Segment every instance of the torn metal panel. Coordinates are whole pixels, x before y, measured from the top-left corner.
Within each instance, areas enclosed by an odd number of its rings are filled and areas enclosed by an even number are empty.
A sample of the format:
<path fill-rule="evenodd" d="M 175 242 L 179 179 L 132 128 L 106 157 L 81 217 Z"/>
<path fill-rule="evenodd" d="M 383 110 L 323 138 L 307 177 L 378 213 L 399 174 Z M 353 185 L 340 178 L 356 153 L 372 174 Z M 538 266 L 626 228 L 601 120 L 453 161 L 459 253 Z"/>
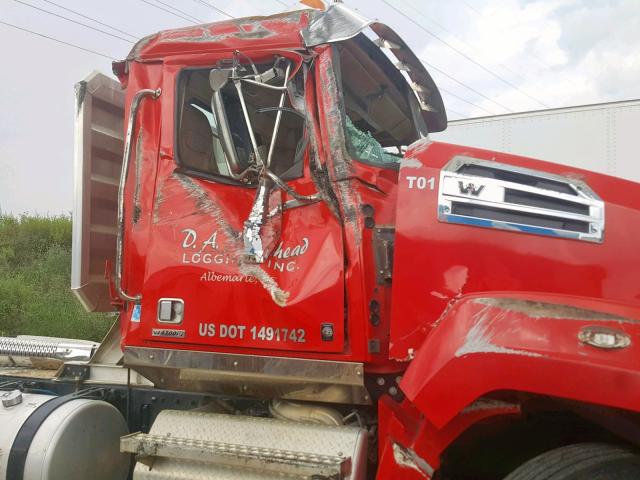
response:
<path fill-rule="evenodd" d="M 307 47 L 317 46 L 323 44 L 344 41 L 354 37 L 370 26 L 373 31 L 379 38 L 376 44 L 382 48 L 387 48 L 398 60 L 397 68 L 405 72 L 410 81 L 408 86 L 415 96 L 420 106 L 423 119 L 429 132 L 437 132 L 445 130 L 447 126 L 447 118 L 445 108 L 437 86 L 423 64 L 399 35 L 385 24 L 369 20 L 340 3 L 334 3 L 320 16 L 310 22 L 308 27 L 301 32 Z"/>
<path fill-rule="evenodd" d="M 287 292 L 280 288 L 275 279 L 259 266 L 254 264 L 241 263 L 238 268 L 242 274 L 249 277 L 253 277 L 260 281 L 261 285 L 269 292 L 274 302 L 281 307 L 285 307 L 290 296 L 290 292 Z"/>
<path fill-rule="evenodd" d="M 308 25 L 301 33 L 306 46 L 310 47 L 328 43 L 333 43 L 349 39 L 355 36 L 373 22 L 341 3 L 333 3 L 327 10 Z"/>
<path fill-rule="evenodd" d="M 326 165 L 320 160 L 322 149 L 320 142 L 320 129 L 315 115 L 309 113 L 315 111 L 317 107 L 313 78 L 309 74 L 309 67 L 304 63 L 303 68 L 305 90 L 304 105 L 298 105 L 299 102 L 291 102 L 299 112 L 304 114 L 306 121 L 306 127 L 309 138 L 309 146 L 310 168 L 311 178 L 321 198 L 327 205 L 332 213 L 336 218 L 340 219 L 340 210 L 337 197 L 332 187 Z"/>
<path fill-rule="evenodd" d="M 408 160 L 413 159 L 420 161 L 415 157 L 418 157 L 426 151 L 433 142 L 428 138 L 423 138 L 418 140 L 417 140 L 408 147 L 407 153 L 404 158 L 404 159 Z M 417 167 L 417 165 L 413 164 L 414 167 Z"/>
<path fill-rule="evenodd" d="M 403 376 L 400 387 L 407 396 L 427 417 L 430 421 L 440 428 L 479 398 L 496 391 L 520 391 L 627 408 L 640 382 L 640 377 L 635 367 L 638 351 L 632 344 L 625 348 L 610 350 L 594 348 L 581 342 L 580 335 L 584 328 L 594 324 L 591 318 L 565 318 L 556 315 L 563 311 L 569 314 L 582 313 L 578 310 L 541 306 L 522 298 L 511 295 L 509 301 L 505 298 L 467 297 L 458 301 L 436 328 L 432 329 Z M 640 326 L 634 322 L 619 323 L 616 319 L 608 319 L 615 327 L 615 331 L 633 338 Z M 456 393 L 445 397 L 441 395 L 442 390 Z M 605 326 L 605 321 L 601 317 L 598 326 Z M 594 389 L 593 384 L 598 384 L 602 388 Z"/>
<path fill-rule="evenodd" d="M 327 162 L 329 177 L 333 184 L 333 188 L 338 197 L 344 223 L 350 227 L 357 244 L 360 244 L 362 234 L 358 211 L 359 206 L 362 202 L 359 194 L 353 183 L 355 172 L 352 161 L 347 150 L 344 128 L 345 122 L 343 110 L 341 106 L 341 95 L 338 88 L 338 81 L 328 50 L 317 61 L 321 82 L 324 87 L 324 95 L 319 99 L 323 104 L 325 111 L 325 119 L 330 153 L 327 157 Z"/>
<path fill-rule="evenodd" d="M 242 250 L 240 242 L 240 232 L 235 230 L 226 220 L 223 212 L 219 205 L 211 200 L 204 189 L 195 181 L 190 177 L 186 175 L 174 172 L 173 177 L 183 186 L 187 192 L 189 197 L 193 198 L 196 202 L 199 212 L 213 217 L 217 225 L 221 226 L 228 240 L 233 244 L 237 244 L 236 247 Z"/>
<path fill-rule="evenodd" d="M 342 352 L 344 343 L 344 257 L 341 225 L 321 201 L 276 213 L 282 222 L 281 237 L 263 263 L 247 262 L 243 234 L 244 222 L 254 205 L 256 189 L 197 179 L 186 174 L 175 172 L 172 162 L 160 160 L 156 182 L 156 193 L 162 201 L 155 206 L 148 244 L 144 251 L 146 262 L 144 292 L 147 300 L 142 302 L 139 327 L 130 329 L 124 345 L 140 346 L 159 341 L 152 334 L 156 324 L 158 298 L 181 298 L 184 303 L 183 323 L 174 327 L 162 325 L 165 330 L 175 328 L 180 336 L 163 341 L 203 350 L 225 347 L 293 351 Z M 289 182 L 295 190 L 312 190 L 312 183 L 308 177 Z M 332 334 L 323 336 L 323 324 L 327 324 Z"/>
<path fill-rule="evenodd" d="M 395 442 L 393 444 L 393 456 L 395 461 L 398 466 L 411 469 L 417 472 L 426 479 L 429 480 L 434 473 L 434 469 L 412 449 L 408 449 Z"/>
<path fill-rule="evenodd" d="M 140 59 L 139 56 L 142 51 L 156 38 L 159 33 L 154 33 L 146 36 L 137 41 L 132 48 L 130 52 L 127 56 L 125 60 L 125 65 L 127 61 L 135 61 Z"/>
<path fill-rule="evenodd" d="M 401 168 L 418 168 L 422 167 L 422 163 L 417 159 L 413 158 L 403 158 L 401 162 Z"/>
<path fill-rule="evenodd" d="M 438 191 L 441 171 L 454 159 L 468 157 L 482 160 L 488 166 L 503 164 L 522 169 L 568 177 L 566 167 L 553 165 L 509 154 L 422 140 L 411 145 L 407 152 L 405 161 L 399 172 L 396 225 L 397 236 L 394 263 L 394 288 L 392 292 L 391 353 L 392 358 L 406 358 L 409 348 L 418 349 L 446 308 L 449 298 L 456 293 L 449 288 L 450 280 L 445 273 L 458 265 L 469 269 L 463 293 L 467 295 L 485 296 L 490 292 L 520 292 L 523 297 L 551 303 L 568 303 L 574 306 L 611 313 L 629 319 L 637 319 L 638 287 L 631 273 L 637 270 L 638 260 L 628 231 L 638 226 L 637 214 L 630 215 L 631 204 L 623 206 L 607 200 L 611 193 L 605 193 L 608 181 L 595 174 L 580 172 L 586 183 L 597 189 L 605 205 L 607 217 L 629 218 L 623 230 L 609 229 L 604 243 L 596 244 L 555 237 L 518 234 L 496 229 L 481 229 L 466 225 L 452 225 L 438 221 Z M 567 317 L 580 316 L 578 312 L 567 312 Z M 517 241 L 507 241 L 506 236 L 517 237 Z M 466 178 L 477 186 L 485 184 Z M 423 252 L 437 252 L 437 255 L 427 255 Z M 545 182 L 556 178 L 544 178 L 538 175 Z M 421 208 L 404 207 L 418 204 Z M 459 188 L 457 181 L 453 187 Z"/>
<path fill-rule="evenodd" d="M 256 191 L 256 196 L 251 210 L 248 217 L 245 221 L 243 230 L 244 252 L 244 261 L 248 263 L 263 263 L 269 256 L 280 237 L 281 223 L 282 196 L 280 191 L 272 191 L 273 182 L 268 177 L 262 177 Z M 273 215 L 269 215 L 269 212 L 277 212 Z"/>
<path fill-rule="evenodd" d="M 508 298 L 501 298 L 477 298 L 472 302 L 498 308 L 502 310 L 523 313 L 532 318 L 552 318 L 595 321 L 613 321 L 629 323 L 638 323 L 638 320 L 627 318 L 612 314 L 579 308 L 568 305 L 546 303 L 527 300 Z"/>
<path fill-rule="evenodd" d="M 199 32 L 196 28 L 197 35 L 181 35 L 180 32 L 171 31 L 171 34 L 164 34 L 161 42 L 168 43 L 182 42 L 191 43 L 217 43 L 231 38 L 244 39 L 250 39 L 261 40 L 269 37 L 275 35 L 275 32 L 271 31 L 259 23 L 244 23 L 236 22 L 237 30 L 232 32 L 228 32 L 217 34 L 213 34 L 209 28 L 205 26 L 200 27 Z"/>
<path fill-rule="evenodd" d="M 239 259 L 239 269 L 242 274 L 256 278 L 260 283 L 270 294 L 274 302 L 279 306 L 284 307 L 289 297 L 289 293 L 282 290 L 271 276 L 258 265 L 252 264 L 246 264 L 243 260 L 245 251 L 240 232 L 233 229 L 226 219 L 223 210 L 214 202 L 209 197 L 204 189 L 188 176 L 180 174 L 174 174 L 174 178 L 178 180 L 187 191 L 189 196 L 195 199 L 198 207 L 199 211 L 214 218 L 216 224 L 220 226 L 234 252 Z"/>
<path fill-rule="evenodd" d="M 154 224 L 160 223 L 161 219 L 159 212 L 165 200 L 164 193 L 165 180 L 161 179 L 159 184 L 157 187 L 156 194 L 154 202 L 152 220 Z"/>
<path fill-rule="evenodd" d="M 469 414 L 484 411 L 490 411 L 497 412 L 502 411 L 512 413 L 520 413 L 520 404 L 510 402 L 489 398 L 480 398 L 465 408 L 461 413 L 464 414 Z"/>
<path fill-rule="evenodd" d="M 286 12 L 266 17 L 247 17 L 163 31 L 150 35 L 137 42 L 127 57 L 127 61 L 149 61 L 163 58 L 170 55 L 216 50 L 232 51 L 238 48 L 241 43 L 243 47 L 259 47 L 263 48 L 267 45 L 291 48 L 300 48 L 304 47 L 299 31 L 307 26 L 309 19 L 319 14 L 316 10 L 298 10 L 291 12 Z"/>
<path fill-rule="evenodd" d="M 464 342 L 457 350 L 454 355 L 460 357 L 469 354 L 486 353 L 490 353 L 512 355 L 521 355 L 535 357 L 541 357 L 541 354 L 524 350 L 509 348 L 496 344 L 492 342 L 493 335 L 496 333 L 493 327 L 494 322 L 498 322 L 509 313 L 505 311 L 497 313 L 490 307 L 485 307 L 477 312 L 474 316 L 473 321 L 473 326 L 469 329 Z"/>
<path fill-rule="evenodd" d="M 137 224 L 141 214 L 140 198 L 141 178 L 141 173 L 143 156 L 142 147 L 144 143 L 145 130 L 141 127 L 138 132 L 136 140 L 135 157 L 135 180 L 133 198 L 133 204 L 132 221 L 134 225 Z"/>
<path fill-rule="evenodd" d="M 446 129 L 447 119 L 444 105 L 436 85 L 423 64 L 402 38 L 392 29 L 381 23 L 374 23 L 370 28 L 381 38 L 392 43 L 398 47 L 389 49 L 397 59 L 411 81 L 409 85 L 419 102 L 425 121 L 430 132 L 436 132 Z"/>

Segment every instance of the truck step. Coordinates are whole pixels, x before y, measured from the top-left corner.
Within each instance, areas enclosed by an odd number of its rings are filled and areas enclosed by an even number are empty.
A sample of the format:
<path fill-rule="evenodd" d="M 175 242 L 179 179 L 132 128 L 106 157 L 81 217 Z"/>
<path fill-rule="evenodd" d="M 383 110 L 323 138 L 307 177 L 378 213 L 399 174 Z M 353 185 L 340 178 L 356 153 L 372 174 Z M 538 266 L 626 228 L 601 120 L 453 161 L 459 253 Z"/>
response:
<path fill-rule="evenodd" d="M 136 433 L 121 438 L 121 451 L 138 455 L 139 461 L 143 462 L 154 457 L 176 458 L 200 461 L 205 457 L 208 461 L 231 467 L 262 469 L 280 473 L 289 473 L 304 477 L 319 476 L 329 478 L 346 478 L 351 471 L 351 457 L 321 455 L 262 447 L 257 447 L 185 438 L 169 437 L 140 433 Z"/>
<path fill-rule="evenodd" d="M 366 467 L 366 444 L 367 432 L 359 428 L 296 423 L 266 418 L 198 412 L 165 410 L 159 414 L 149 434 L 135 433 L 121 438 L 121 451 L 136 454 L 137 464 L 133 475 L 134 480 L 169 479 L 180 471 L 180 478 L 232 479 L 241 478 L 256 480 L 277 478 L 351 480 L 364 478 Z"/>

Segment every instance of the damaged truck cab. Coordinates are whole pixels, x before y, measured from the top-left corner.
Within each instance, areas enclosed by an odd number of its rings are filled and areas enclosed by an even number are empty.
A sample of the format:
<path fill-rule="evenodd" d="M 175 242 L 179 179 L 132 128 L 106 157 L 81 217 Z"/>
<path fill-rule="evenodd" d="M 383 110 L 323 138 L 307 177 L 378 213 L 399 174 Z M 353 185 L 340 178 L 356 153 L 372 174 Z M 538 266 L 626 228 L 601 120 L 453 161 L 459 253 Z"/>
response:
<path fill-rule="evenodd" d="M 361 33 L 370 23 L 339 5 L 324 13 L 300 11 L 258 21 L 240 21 L 214 28 L 228 30 L 209 39 L 209 26 L 161 33 L 138 43 L 127 60 L 114 66 L 127 91 L 125 103 L 133 133 L 125 138 L 125 164 L 122 170 L 119 234 L 111 301 L 122 306 L 121 327 L 126 358 L 136 356 L 140 348 L 171 348 L 211 352 L 234 352 L 250 355 L 270 355 L 365 363 L 379 372 L 399 372 L 403 367 L 388 356 L 395 214 L 400 163 L 408 145 L 447 125 L 443 104 L 433 80 L 398 36 L 382 24 L 370 25 L 386 43 L 393 44 L 407 74 L 403 74 L 377 44 Z M 338 34 L 329 28 L 338 18 L 349 21 Z"/>
<path fill-rule="evenodd" d="M 88 311 L 118 311 L 120 320 L 83 371 L 85 383 L 104 387 L 106 366 L 126 368 L 124 394 L 129 430 L 141 432 L 121 438 L 120 449 L 137 454 L 133 478 L 218 478 L 271 478 L 275 475 L 335 479 L 521 479 L 542 468 L 582 473 L 553 479 L 589 478 L 596 470 L 638 478 L 639 417 L 640 251 L 640 186 L 621 179 L 508 154 L 429 141 L 429 133 L 445 130 L 448 121 L 438 89 L 418 58 L 395 32 L 336 3 L 325 11 L 303 10 L 267 17 L 239 19 L 160 32 L 139 41 L 125 61 L 113 63 L 119 83 L 95 72 L 77 86 L 76 192 L 72 288 Z M 65 364 L 56 380 L 81 382 L 76 366 Z"/>

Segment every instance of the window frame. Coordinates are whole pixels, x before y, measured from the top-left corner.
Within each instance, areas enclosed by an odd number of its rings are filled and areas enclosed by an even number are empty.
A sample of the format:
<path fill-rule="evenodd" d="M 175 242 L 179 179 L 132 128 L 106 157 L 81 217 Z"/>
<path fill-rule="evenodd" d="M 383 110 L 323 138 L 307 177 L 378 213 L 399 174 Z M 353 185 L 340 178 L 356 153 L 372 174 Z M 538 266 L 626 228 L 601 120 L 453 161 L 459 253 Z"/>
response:
<path fill-rule="evenodd" d="M 181 159 L 179 136 L 181 131 L 180 124 L 181 116 L 183 112 L 182 107 L 185 101 L 185 97 L 180 90 L 181 89 L 184 75 L 191 71 L 208 70 L 219 68 L 219 62 L 211 66 L 206 65 L 190 66 L 182 68 L 175 74 L 174 89 L 174 112 L 173 116 L 174 122 L 173 142 L 174 162 L 176 166 L 174 172 L 202 179 L 227 185 L 236 186 L 253 189 L 257 188 L 258 183 L 244 183 L 225 175 L 208 172 L 186 166 Z M 297 180 L 301 179 L 305 177 L 305 172 L 304 157 L 309 148 L 310 141 L 307 139 L 303 141 L 307 125 L 303 125 L 303 137 L 299 140 L 304 142 L 304 147 L 301 152 L 301 158 L 293 160 L 295 165 L 298 161 L 302 164 L 300 170 L 300 175 L 293 178 L 282 178 L 285 182 Z M 306 134 L 308 137 L 309 133 L 307 130 Z"/>
<path fill-rule="evenodd" d="M 379 49 L 375 45 L 364 33 L 359 33 L 357 36 L 343 42 L 353 42 L 367 54 L 375 51 L 377 55 L 384 57 L 384 61 L 380 62 L 381 68 L 386 74 L 392 71 L 397 73 L 402 80 L 404 87 L 404 95 L 411 113 L 410 119 L 415 129 L 416 141 L 420 139 L 422 135 L 427 136 L 428 132 L 426 124 L 420 117 L 416 117 L 415 113 L 415 109 L 419 107 L 407 81 L 402 75 L 393 65 L 388 57 Z M 340 94 L 340 109 L 343 117 L 342 122 L 346 148 L 351 158 L 363 164 L 387 170 L 394 170 L 398 172 L 403 155 L 399 156 L 397 163 L 384 164 L 373 162 L 357 156 L 355 149 L 350 136 L 347 130 L 346 119 L 347 115 L 346 111 L 345 92 L 342 75 L 342 60 L 337 43 L 332 45 L 333 55 L 333 67 Z M 392 75 L 388 77 L 393 80 Z"/>
<path fill-rule="evenodd" d="M 175 172 L 206 180 L 234 186 L 241 186 L 247 188 L 256 188 L 256 185 L 246 184 L 227 176 L 204 171 L 188 167 L 182 162 L 179 141 L 179 137 L 181 130 L 181 117 L 183 113 L 182 108 L 185 101 L 185 96 L 180 88 L 184 85 L 181 82 L 185 81 L 183 76 L 192 71 L 211 69 L 216 68 L 216 64 L 211 66 L 192 66 L 181 68 L 177 73 L 175 77 L 174 90 L 174 129 L 173 141 L 174 161 L 176 165 Z"/>

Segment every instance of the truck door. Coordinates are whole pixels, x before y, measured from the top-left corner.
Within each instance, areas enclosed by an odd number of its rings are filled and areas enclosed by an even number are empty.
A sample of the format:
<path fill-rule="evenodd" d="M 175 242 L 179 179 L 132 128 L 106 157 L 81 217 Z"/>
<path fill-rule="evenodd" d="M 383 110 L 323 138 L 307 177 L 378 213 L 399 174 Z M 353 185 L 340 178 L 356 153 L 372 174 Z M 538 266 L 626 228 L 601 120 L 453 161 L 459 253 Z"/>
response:
<path fill-rule="evenodd" d="M 140 306 L 133 309 L 126 344 L 149 345 L 168 342 L 184 344 L 186 348 L 211 349 L 222 347 L 299 351 L 340 352 L 344 347 L 344 260 L 341 224 L 324 201 L 319 201 L 309 167 L 310 157 L 308 121 L 300 106 L 304 104 L 305 83 L 312 81 L 301 61 L 270 55 L 264 63 L 235 58 L 232 68 L 168 68 L 164 84 L 175 85 L 173 93 L 163 89 L 163 109 L 174 109 L 175 128 L 163 128 L 161 151 L 158 162 L 154 203 Z"/>

